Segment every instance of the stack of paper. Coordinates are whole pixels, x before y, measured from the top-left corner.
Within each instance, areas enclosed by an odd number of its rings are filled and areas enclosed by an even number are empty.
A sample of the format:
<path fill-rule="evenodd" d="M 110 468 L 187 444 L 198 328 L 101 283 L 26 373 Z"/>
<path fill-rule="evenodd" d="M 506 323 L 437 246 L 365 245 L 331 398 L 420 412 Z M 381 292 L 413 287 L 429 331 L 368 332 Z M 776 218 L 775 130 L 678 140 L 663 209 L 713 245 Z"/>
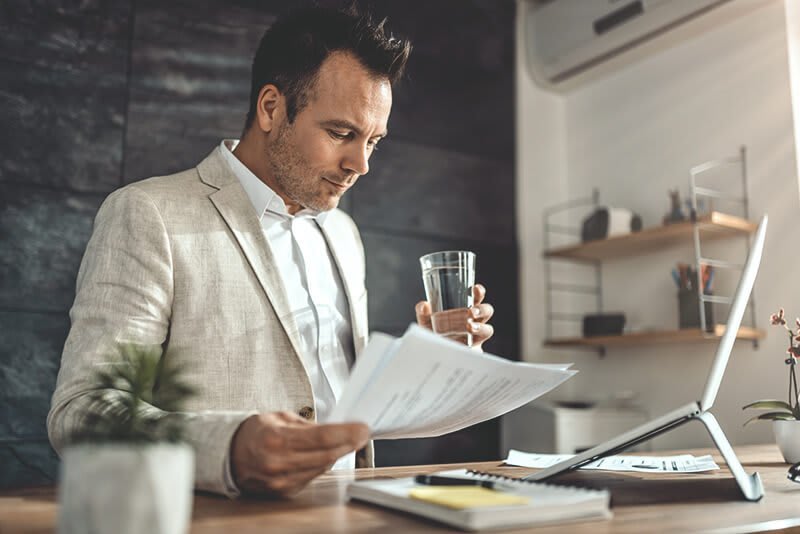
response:
<path fill-rule="evenodd" d="M 533 400 L 556 387 L 577 372 L 566 369 L 570 366 L 515 362 L 479 352 L 413 324 L 400 339 L 379 333 L 373 334 L 363 354 L 358 358 L 343 393 L 326 422 L 358 421 L 369 425 L 374 439 L 387 439 L 433 437 L 458 430 L 504 414 Z"/>
<path fill-rule="evenodd" d="M 686 454 L 673 456 L 636 456 L 630 455 L 606 457 L 581 467 L 581 469 L 589 469 L 615 471 L 630 471 L 654 473 L 684 473 L 716 470 L 720 468 L 710 455 L 698 457 Z M 545 468 L 573 457 L 569 454 L 551 454 L 527 453 L 511 449 L 505 463 L 510 465 L 534 468 Z"/>

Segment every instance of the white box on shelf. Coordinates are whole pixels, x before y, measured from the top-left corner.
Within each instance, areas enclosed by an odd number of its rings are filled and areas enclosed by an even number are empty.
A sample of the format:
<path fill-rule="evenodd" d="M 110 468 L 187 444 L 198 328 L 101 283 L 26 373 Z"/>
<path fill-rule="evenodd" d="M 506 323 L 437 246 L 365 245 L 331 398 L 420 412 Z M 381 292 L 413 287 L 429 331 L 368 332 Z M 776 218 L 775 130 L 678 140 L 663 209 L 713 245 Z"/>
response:
<path fill-rule="evenodd" d="M 583 451 L 646 422 L 648 418 L 646 413 L 634 407 L 599 406 L 583 405 L 579 403 L 539 402 L 532 402 L 503 416 L 501 420 L 501 454 L 504 459 L 511 448 L 529 452 L 573 454 Z M 646 443 L 631 450 L 648 450 Z"/>

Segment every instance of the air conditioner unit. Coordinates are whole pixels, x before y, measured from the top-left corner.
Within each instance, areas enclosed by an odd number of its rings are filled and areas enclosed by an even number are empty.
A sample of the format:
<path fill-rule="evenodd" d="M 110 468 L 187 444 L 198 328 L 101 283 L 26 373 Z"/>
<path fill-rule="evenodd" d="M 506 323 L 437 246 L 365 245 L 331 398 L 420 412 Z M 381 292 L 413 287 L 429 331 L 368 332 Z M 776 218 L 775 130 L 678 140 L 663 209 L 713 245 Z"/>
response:
<path fill-rule="evenodd" d="M 534 79 L 542 86 L 556 90 L 571 87 L 570 80 L 597 68 L 612 59 L 730 0 L 520 0 L 521 28 L 528 66 Z"/>

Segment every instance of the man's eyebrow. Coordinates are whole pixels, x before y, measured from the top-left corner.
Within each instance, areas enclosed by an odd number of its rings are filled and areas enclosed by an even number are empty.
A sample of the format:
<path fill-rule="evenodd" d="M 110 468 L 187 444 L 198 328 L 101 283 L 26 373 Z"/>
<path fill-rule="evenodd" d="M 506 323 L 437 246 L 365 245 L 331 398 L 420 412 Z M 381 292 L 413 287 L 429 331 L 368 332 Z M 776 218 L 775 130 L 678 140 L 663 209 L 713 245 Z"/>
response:
<path fill-rule="evenodd" d="M 338 119 L 333 119 L 331 120 L 323 121 L 321 126 L 328 126 L 330 127 L 346 129 L 354 131 L 358 135 L 362 135 L 362 130 L 354 124 L 346 120 Z M 381 133 L 374 137 L 385 138 L 388 134 L 388 129 Z"/>

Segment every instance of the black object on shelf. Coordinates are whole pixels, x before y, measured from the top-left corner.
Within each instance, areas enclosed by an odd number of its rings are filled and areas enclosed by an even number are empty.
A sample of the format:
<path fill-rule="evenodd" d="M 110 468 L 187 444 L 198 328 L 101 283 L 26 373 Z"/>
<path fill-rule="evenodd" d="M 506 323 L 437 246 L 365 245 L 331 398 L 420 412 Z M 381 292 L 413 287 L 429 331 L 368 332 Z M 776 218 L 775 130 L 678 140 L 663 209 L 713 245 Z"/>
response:
<path fill-rule="evenodd" d="M 642 221 L 640 216 L 627 209 L 602 207 L 597 209 L 590 215 L 584 219 L 582 223 L 581 236 L 582 242 L 603 239 L 617 235 L 623 235 L 642 230 Z"/>
<path fill-rule="evenodd" d="M 695 290 L 681 290 L 678 292 L 679 310 L 679 328 L 684 329 L 701 327 L 698 294 Z M 714 327 L 713 307 L 711 302 L 704 302 L 705 312 L 706 331 L 713 331 Z M 710 296 L 710 293 L 705 294 Z"/>
<path fill-rule="evenodd" d="M 598 314 L 591 314 L 583 316 L 583 322 L 582 331 L 584 337 L 620 335 L 622 335 L 626 319 L 624 313 L 600 313 Z"/>

